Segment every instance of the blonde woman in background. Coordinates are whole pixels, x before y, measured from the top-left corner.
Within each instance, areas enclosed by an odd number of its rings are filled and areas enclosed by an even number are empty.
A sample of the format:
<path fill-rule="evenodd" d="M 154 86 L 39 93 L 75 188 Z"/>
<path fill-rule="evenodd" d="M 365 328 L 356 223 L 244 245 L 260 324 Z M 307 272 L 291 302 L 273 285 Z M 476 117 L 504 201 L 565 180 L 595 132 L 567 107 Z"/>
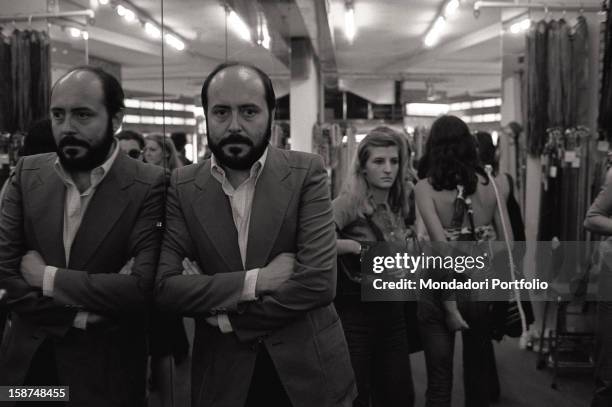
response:
<path fill-rule="evenodd" d="M 414 394 L 407 329 L 417 329 L 406 325 L 404 302 L 361 302 L 360 271 L 359 263 L 351 264 L 338 270 L 337 293 L 335 304 L 343 325 L 357 382 L 358 396 L 353 405 L 360 406 L 411 407 L 414 403 Z M 391 242 L 404 242 L 411 232 L 407 225 L 410 213 L 405 190 L 405 172 L 407 160 L 405 144 L 400 135 L 386 127 L 376 127 L 359 143 L 356 156 L 343 184 L 339 197 L 333 201 L 334 216 L 338 234 L 337 247 L 338 255 L 360 255 L 362 242 L 382 241 Z"/>
<path fill-rule="evenodd" d="M 170 171 L 171 171 L 182 166 L 177 152 L 171 139 L 160 134 L 151 134 L 145 137 L 145 146 L 143 156 L 145 162 L 159 166 L 163 166 Z"/>

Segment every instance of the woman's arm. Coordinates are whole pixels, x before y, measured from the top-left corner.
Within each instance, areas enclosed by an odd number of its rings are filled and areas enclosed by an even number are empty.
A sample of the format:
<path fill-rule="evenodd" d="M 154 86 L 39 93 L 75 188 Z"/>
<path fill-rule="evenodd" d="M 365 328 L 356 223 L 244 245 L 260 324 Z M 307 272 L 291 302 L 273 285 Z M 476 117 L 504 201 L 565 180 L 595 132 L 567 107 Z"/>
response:
<path fill-rule="evenodd" d="M 612 214 L 612 169 L 607 172 L 605 184 L 602 189 L 589 209 L 584 220 L 584 227 L 588 230 L 601 234 L 612 235 L 612 220 L 610 217 Z"/>
<path fill-rule="evenodd" d="M 361 244 L 355 240 L 345 239 L 337 239 L 336 243 L 337 251 L 337 255 L 352 254 L 361 254 Z"/>
<path fill-rule="evenodd" d="M 436 211 L 434 201 L 432 195 L 432 188 L 427 180 L 420 180 L 415 187 L 415 199 L 417 208 L 431 241 L 442 242 L 448 241 L 445 236 L 443 227 Z"/>

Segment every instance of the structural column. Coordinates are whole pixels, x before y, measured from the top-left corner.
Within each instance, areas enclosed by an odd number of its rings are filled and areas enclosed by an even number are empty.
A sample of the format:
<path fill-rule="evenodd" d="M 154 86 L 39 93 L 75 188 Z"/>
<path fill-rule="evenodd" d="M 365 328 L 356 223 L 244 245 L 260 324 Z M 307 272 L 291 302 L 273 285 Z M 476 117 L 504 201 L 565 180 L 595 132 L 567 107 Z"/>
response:
<path fill-rule="evenodd" d="M 320 114 L 323 110 L 322 106 L 322 84 L 318 61 L 313 52 L 309 38 L 292 38 L 291 43 L 291 68 L 290 91 L 290 128 L 291 134 L 290 141 L 292 150 L 312 152 L 312 138 L 313 126 L 318 122 Z"/>

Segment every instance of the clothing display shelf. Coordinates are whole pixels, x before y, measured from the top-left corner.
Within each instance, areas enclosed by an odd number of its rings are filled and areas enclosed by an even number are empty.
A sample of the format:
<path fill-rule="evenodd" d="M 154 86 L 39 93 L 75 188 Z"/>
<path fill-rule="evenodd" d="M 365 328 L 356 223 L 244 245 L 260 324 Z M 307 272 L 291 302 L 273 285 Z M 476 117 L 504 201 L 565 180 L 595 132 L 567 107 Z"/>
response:
<path fill-rule="evenodd" d="M 602 11 L 602 7 L 577 5 L 569 5 L 561 3 L 548 3 L 550 4 L 540 3 L 512 2 L 490 1 L 476 1 L 474 4 L 474 12 L 478 12 L 480 9 L 487 8 L 518 8 L 537 9 L 547 11 L 562 11 L 595 12 Z"/>

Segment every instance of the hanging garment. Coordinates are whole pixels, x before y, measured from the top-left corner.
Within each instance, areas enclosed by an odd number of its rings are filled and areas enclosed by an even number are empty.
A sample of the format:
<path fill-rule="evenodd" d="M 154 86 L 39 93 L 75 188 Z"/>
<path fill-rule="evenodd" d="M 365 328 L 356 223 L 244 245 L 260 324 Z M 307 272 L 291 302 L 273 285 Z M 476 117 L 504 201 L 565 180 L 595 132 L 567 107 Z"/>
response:
<path fill-rule="evenodd" d="M 571 51 L 569 35 L 569 28 L 564 19 L 558 21 L 552 20 L 548 26 L 548 50 L 547 57 L 548 87 L 548 102 L 547 106 L 548 118 L 548 127 L 557 127 L 566 128 L 567 108 L 568 93 L 567 89 L 571 82 L 570 67 L 571 61 L 570 59 Z"/>
<path fill-rule="evenodd" d="M 576 24 L 572 27 L 570 31 L 572 78 L 568 98 L 568 122 L 568 127 L 585 126 L 589 123 L 589 48 L 588 44 L 589 42 L 588 28 L 586 19 L 582 15 L 577 18 Z"/>
<path fill-rule="evenodd" d="M 530 29 L 527 36 L 527 65 L 528 69 L 527 76 L 527 133 L 529 152 L 534 155 L 540 155 L 546 142 L 546 130 L 548 127 L 548 114 L 547 110 L 548 102 L 548 67 L 547 63 L 548 33 L 548 24 L 543 19 Z"/>
<path fill-rule="evenodd" d="M 612 112 L 612 12 L 608 7 L 606 21 L 604 49 L 604 57 L 602 71 L 602 83 L 598 120 L 598 130 L 610 141 L 612 141 L 612 114 L 609 113 Z"/>
<path fill-rule="evenodd" d="M 0 28 L 0 95 L 4 95 L 0 99 L 0 133 L 4 131 L 11 133 L 14 131 L 13 122 L 13 103 L 11 96 L 13 87 L 12 83 L 11 60 L 11 37 L 4 34 Z"/>

